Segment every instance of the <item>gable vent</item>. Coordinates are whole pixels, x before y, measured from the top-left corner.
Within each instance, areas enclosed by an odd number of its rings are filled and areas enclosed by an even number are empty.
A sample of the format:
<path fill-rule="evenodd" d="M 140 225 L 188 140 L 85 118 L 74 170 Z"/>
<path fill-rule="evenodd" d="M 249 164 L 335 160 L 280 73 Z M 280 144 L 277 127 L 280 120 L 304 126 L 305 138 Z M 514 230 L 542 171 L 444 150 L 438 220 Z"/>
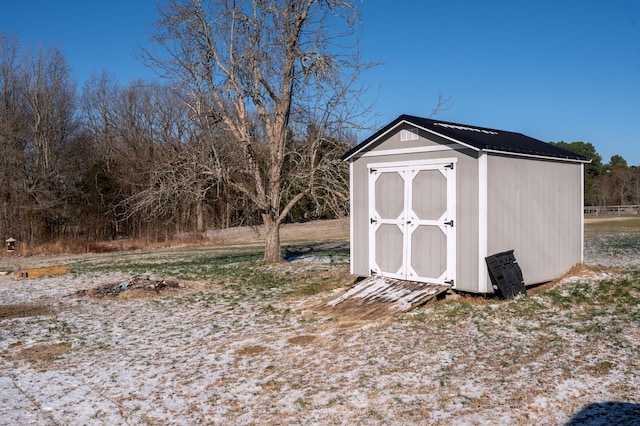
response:
<path fill-rule="evenodd" d="M 400 133 L 400 138 L 401 142 L 411 141 L 414 140 L 418 140 L 418 130 L 416 129 L 402 129 Z"/>

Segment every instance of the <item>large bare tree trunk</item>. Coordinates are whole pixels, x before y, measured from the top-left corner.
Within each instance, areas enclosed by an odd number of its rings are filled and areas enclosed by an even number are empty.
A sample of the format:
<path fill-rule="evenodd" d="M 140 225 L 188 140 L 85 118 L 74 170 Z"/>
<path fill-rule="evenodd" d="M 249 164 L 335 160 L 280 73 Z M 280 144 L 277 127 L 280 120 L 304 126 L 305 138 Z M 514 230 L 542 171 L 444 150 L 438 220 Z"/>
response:
<path fill-rule="evenodd" d="M 195 205 L 196 209 L 196 232 L 202 235 L 205 231 L 204 213 L 203 202 L 202 200 L 198 200 Z"/>
<path fill-rule="evenodd" d="M 282 260 L 281 252 L 280 231 L 280 223 L 267 214 L 263 214 L 263 219 L 265 231 L 265 242 L 264 261 L 272 263 L 276 263 Z"/>

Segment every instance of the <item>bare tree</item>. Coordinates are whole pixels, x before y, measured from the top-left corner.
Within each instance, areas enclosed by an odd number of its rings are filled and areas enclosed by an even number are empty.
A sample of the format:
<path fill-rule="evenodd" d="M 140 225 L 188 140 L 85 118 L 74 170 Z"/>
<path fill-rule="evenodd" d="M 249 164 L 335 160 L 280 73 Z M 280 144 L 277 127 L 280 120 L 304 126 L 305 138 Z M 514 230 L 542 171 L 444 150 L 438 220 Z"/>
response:
<path fill-rule="evenodd" d="M 613 195 L 616 201 L 616 204 L 623 205 L 632 203 L 634 196 L 634 190 L 636 185 L 634 179 L 634 174 L 632 169 L 619 167 L 619 168 L 612 168 L 610 180 L 612 180 Z"/>
<path fill-rule="evenodd" d="M 161 17 L 153 37 L 157 49 L 144 52 L 147 62 L 163 75 L 176 81 L 190 94 L 189 104 L 193 113 L 221 128 L 233 149 L 228 149 L 223 171 L 225 180 L 234 190 L 250 199 L 259 211 L 265 228 L 265 261 L 280 262 L 280 226 L 292 208 L 322 182 L 325 187 L 332 185 L 322 179 L 330 178 L 330 173 L 314 173 L 313 170 L 326 166 L 326 162 L 311 159 L 314 149 L 304 152 L 293 141 L 302 140 L 300 130 L 315 122 L 325 135 L 336 129 L 335 122 L 345 127 L 363 111 L 359 102 L 360 91 L 356 85 L 358 76 L 363 69 L 357 50 L 356 30 L 359 14 L 352 2 L 345 0 L 212 0 L 172 0 L 160 9 Z M 311 168 L 301 175 L 299 167 L 284 167 L 287 159 Z M 309 180 L 292 182 L 303 176 Z"/>
<path fill-rule="evenodd" d="M 34 162 L 36 170 L 45 177 L 56 169 L 56 150 L 60 148 L 71 134 L 75 110 L 74 100 L 75 88 L 70 79 L 70 70 L 64 57 L 59 50 L 40 48 L 35 55 L 25 57 L 26 62 L 23 85 L 30 120 L 31 134 L 35 157 Z"/>
<path fill-rule="evenodd" d="M 33 202 L 34 220 L 42 222 L 46 236 L 54 236 L 62 231 L 72 216 L 68 205 L 69 198 L 74 196 L 74 173 L 71 157 L 75 153 L 70 148 L 78 134 L 78 124 L 76 119 L 75 88 L 66 59 L 59 50 L 40 47 L 36 53 L 25 52 L 22 79 L 22 88 L 25 98 L 24 106 L 27 113 L 30 133 L 26 150 L 27 165 L 29 176 L 27 191 Z"/>
<path fill-rule="evenodd" d="M 112 164 L 116 160 L 117 136 L 117 111 L 116 104 L 120 89 L 113 75 L 105 71 L 98 75 L 94 74 L 84 84 L 81 100 L 81 106 L 85 127 L 97 150 L 99 161 L 103 161 L 107 172 L 109 172 Z"/>
<path fill-rule="evenodd" d="M 195 230 L 200 233 L 205 231 L 203 211 L 209 193 L 220 182 L 217 178 L 219 173 L 216 167 L 204 161 L 199 150 L 193 146 L 186 146 L 178 152 L 169 152 L 163 160 L 155 162 L 148 178 L 148 184 L 130 196 L 126 201 L 129 206 L 127 215 L 138 215 L 151 220 L 170 220 L 186 215 L 195 217 Z"/>
<path fill-rule="evenodd" d="M 447 96 L 446 98 L 443 92 L 439 92 L 437 99 L 436 104 L 433 108 L 428 118 L 433 118 L 438 114 L 443 111 L 449 110 L 453 105 L 453 96 Z"/>
<path fill-rule="evenodd" d="M 28 129 L 28 124 L 23 106 L 19 80 L 21 71 L 18 59 L 19 49 L 17 38 L 0 33 L 0 178 L 0 194 L 1 198 L 0 221 L 0 235 L 20 237 L 24 230 L 21 214 L 23 210 L 20 206 L 24 206 L 24 185 L 26 181 L 24 166 L 24 149 L 26 144 Z"/>
<path fill-rule="evenodd" d="M 77 143 L 79 136 L 75 112 L 75 90 L 65 58 L 58 50 L 41 48 L 36 51 L 21 49 L 16 37 L 10 37 L 0 34 L 0 146 L 3 170 L 0 185 L 3 199 L 2 221 L 5 232 L 9 232 L 22 239 L 35 239 L 51 236 L 64 230 L 74 216 L 72 201 L 75 195 L 75 174 L 78 169 Z"/>

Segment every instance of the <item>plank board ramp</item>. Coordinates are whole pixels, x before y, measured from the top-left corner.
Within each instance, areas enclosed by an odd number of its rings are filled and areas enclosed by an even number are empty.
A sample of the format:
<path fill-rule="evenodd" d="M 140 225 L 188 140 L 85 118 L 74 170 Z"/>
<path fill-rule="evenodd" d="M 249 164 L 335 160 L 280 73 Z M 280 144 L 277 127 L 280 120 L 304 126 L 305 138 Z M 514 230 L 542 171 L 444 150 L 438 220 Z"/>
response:
<path fill-rule="evenodd" d="M 347 314 L 362 319 L 373 319 L 401 312 L 405 312 L 425 303 L 450 289 L 447 285 L 432 284 L 401 280 L 378 276 L 373 276 L 358 282 L 339 296 L 325 303 L 327 309 Z"/>
<path fill-rule="evenodd" d="M 44 276 L 59 275 L 66 274 L 71 272 L 70 268 L 66 267 L 59 267 L 56 266 L 52 267 L 44 267 L 28 269 L 20 270 L 13 273 L 20 278 L 36 278 Z"/>

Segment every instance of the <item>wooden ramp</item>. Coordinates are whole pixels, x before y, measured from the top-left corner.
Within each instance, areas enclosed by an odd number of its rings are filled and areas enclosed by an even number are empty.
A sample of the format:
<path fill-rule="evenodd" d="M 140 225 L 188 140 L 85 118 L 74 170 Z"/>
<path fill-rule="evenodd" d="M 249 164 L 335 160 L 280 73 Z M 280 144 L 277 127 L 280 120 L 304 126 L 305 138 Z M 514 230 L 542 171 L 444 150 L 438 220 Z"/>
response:
<path fill-rule="evenodd" d="M 374 275 L 354 285 L 338 297 L 326 303 L 325 307 L 331 310 L 342 312 L 361 319 L 374 319 L 400 312 L 405 312 L 423 304 L 442 293 L 450 289 L 450 286 L 399 280 Z"/>
<path fill-rule="evenodd" d="M 21 278 L 36 278 L 44 276 L 58 275 L 70 273 L 71 272 L 70 268 L 66 267 L 43 267 L 39 268 L 35 268 L 16 271 L 14 274 Z"/>

